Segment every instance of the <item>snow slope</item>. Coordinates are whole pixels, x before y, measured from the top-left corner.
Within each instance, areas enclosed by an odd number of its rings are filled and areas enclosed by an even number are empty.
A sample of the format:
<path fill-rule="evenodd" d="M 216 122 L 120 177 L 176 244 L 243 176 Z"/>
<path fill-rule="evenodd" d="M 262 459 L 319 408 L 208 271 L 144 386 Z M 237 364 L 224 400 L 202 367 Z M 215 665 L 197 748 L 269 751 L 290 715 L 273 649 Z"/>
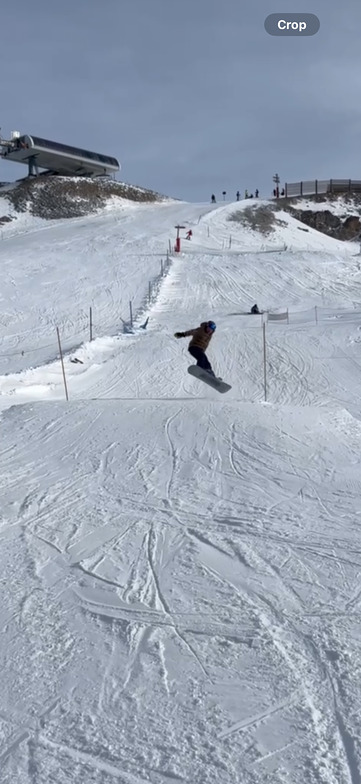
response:
<path fill-rule="evenodd" d="M 60 361 L 30 367 L 11 356 L 1 377 L 1 630 L 0 779 L 3 784 L 128 783 L 251 784 L 360 784 L 360 566 L 361 462 L 360 263 L 355 245 L 336 242 L 313 231 L 304 236 L 290 215 L 268 240 L 226 219 L 236 206 L 170 204 L 132 208 L 43 230 L 36 226 L 1 246 L 4 285 L 16 265 L 14 295 L 22 304 L 9 327 L 3 324 L 3 341 L 26 320 L 22 345 L 31 338 L 43 359 L 48 326 L 58 317 L 76 326 L 81 292 L 90 302 L 96 291 L 111 333 L 88 343 L 79 342 L 65 359 L 70 402 L 64 402 Z M 187 342 L 173 339 L 173 331 L 189 328 L 208 316 L 219 325 L 208 354 L 216 369 L 233 387 L 225 397 L 187 375 Z M 178 222 L 193 228 L 194 239 L 172 263 L 146 310 L 147 282 Z M 262 318 L 243 315 L 255 301 L 267 311 L 289 311 L 289 322 L 267 323 L 267 399 L 264 403 Z M 133 296 L 136 322 L 133 334 L 118 331 L 117 314 Z M 110 294 L 103 294 L 98 268 L 102 247 Z M 39 288 L 50 273 L 53 279 L 44 303 Z M 61 263 L 69 276 L 66 285 L 55 271 Z M 76 278 L 70 259 L 78 259 Z M 139 326 L 149 316 L 147 330 Z"/>
<path fill-rule="evenodd" d="M 318 211 L 328 210 L 335 215 L 342 218 L 359 214 L 360 206 L 358 197 L 353 197 L 352 194 L 347 195 L 347 201 L 343 195 L 335 196 L 331 199 L 327 198 L 326 195 L 322 195 L 320 200 L 316 200 L 312 198 L 303 197 L 298 200 L 293 200 L 293 205 L 295 209 Z"/>

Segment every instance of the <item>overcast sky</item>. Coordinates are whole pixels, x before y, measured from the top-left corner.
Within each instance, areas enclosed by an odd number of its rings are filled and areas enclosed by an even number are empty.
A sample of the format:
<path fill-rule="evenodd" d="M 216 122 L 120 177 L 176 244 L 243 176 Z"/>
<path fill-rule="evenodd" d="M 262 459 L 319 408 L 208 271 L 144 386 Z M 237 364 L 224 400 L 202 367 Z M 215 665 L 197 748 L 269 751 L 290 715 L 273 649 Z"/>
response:
<path fill-rule="evenodd" d="M 13 129 L 115 156 L 121 163 L 120 179 L 190 201 L 208 201 L 213 191 L 219 199 L 224 189 L 232 200 L 237 189 L 259 190 L 264 197 L 271 195 L 273 173 L 278 172 L 282 182 L 319 178 L 361 178 L 361 54 L 360 45 L 361 3 L 356 0 L 311 2 L 264 0 L 60 0 L 20 0 L 2 4 L 0 22 L 0 123 L 2 136 L 6 138 Z M 320 20 L 320 31 L 314 36 L 281 38 L 268 35 L 263 27 L 267 15 L 279 11 L 315 13 Z M 0 161 L 0 181 L 11 180 L 25 175 L 24 167 Z"/>

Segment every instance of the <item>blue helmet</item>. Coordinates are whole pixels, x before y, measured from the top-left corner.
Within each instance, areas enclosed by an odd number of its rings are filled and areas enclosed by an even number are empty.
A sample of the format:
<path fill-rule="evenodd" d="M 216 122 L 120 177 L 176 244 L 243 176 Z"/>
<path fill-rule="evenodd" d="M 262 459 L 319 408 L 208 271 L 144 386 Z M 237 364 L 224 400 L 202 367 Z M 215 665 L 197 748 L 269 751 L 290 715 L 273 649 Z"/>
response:
<path fill-rule="evenodd" d="M 209 329 L 211 329 L 213 332 L 216 328 L 216 326 L 215 322 L 211 321 L 208 321 L 207 325 Z"/>

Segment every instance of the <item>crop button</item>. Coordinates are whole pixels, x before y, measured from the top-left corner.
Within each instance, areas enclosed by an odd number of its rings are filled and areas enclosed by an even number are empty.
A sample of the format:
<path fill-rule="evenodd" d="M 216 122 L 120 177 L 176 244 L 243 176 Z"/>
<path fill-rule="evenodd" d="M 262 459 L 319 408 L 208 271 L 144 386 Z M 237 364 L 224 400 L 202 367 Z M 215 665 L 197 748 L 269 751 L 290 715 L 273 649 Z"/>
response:
<path fill-rule="evenodd" d="M 266 19 L 264 25 L 266 30 L 270 35 L 279 36 L 310 36 L 316 34 L 320 27 L 320 21 L 316 15 L 308 13 L 272 13 Z"/>

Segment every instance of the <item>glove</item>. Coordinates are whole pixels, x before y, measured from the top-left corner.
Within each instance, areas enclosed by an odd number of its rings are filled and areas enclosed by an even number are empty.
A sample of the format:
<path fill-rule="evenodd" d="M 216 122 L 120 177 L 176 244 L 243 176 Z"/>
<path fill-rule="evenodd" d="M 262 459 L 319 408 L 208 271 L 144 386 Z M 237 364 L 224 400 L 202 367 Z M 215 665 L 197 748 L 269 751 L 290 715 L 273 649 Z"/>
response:
<path fill-rule="evenodd" d="M 185 336 L 184 332 L 176 332 L 174 335 L 175 338 L 181 338 Z"/>

